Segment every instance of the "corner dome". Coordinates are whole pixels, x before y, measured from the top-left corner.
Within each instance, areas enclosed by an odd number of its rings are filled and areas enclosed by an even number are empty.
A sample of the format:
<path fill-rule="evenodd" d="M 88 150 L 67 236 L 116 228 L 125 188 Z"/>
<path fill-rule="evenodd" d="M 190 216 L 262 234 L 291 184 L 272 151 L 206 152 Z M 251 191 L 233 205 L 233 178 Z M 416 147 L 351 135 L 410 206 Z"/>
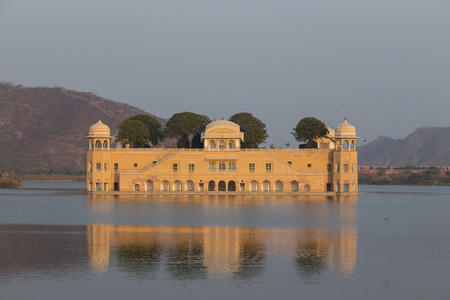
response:
<path fill-rule="evenodd" d="M 339 137 L 344 138 L 342 137 L 355 138 L 359 138 L 357 137 L 356 136 L 356 130 L 354 126 L 348 123 L 346 119 L 345 119 L 343 123 L 337 126 L 335 132 L 335 137 Z"/>
<path fill-rule="evenodd" d="M 99 120 L 99 121 L 90 127 L 89 132 L 89 137 L 110 137 L 110 128 Z"/>

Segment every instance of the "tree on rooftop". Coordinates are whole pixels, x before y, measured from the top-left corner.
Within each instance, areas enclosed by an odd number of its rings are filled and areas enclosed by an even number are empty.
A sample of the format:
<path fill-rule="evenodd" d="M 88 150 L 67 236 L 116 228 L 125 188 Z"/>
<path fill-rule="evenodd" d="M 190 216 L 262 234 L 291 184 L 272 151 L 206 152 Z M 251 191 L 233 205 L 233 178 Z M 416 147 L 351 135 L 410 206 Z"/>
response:
<path fill-rule="evenodd" d="M 150 136 L 149 139 L 152 145 L 155 146 L 157 145 L 164 140 L 164 137 L 163 132 L 161 128 L 161 124 L 156 117 L 148 115 L 143 114 L 139 114 L 126 119 L 129 120 L 137 120 L 143 122 L 146 127 L 148 128 Z"/>
<path fill-rule="evenodd" d="M 265 142 L 268 137 L 266 126 L 261 120 L 255 117 L 250 113 L 245 112 L 241 112 L 233 115 L 229 119 L 229 121 L 233 122 L 239 125 L 242 132 L 244 132 L 244 141 L 241 147 L 244 148 L 258 148 L 259 145 Z"/>
<path fill-rule="evenodd" d="M 167 138 L 177 138 L 177 147 L 188 148 L 190 147 L 189 137 L 200 134 L 207 124 L 212 121 L 206 116 L 190 112 L 181 112 L 173 115 L 168 121 L 165 128 L 164 133 Z"/>
<path fill-rule="evenodd" d="M 149 130 L 142 121 L 136 120 L 127 120 L 120 124 L 119 125 L 119 130 L 117 138 L 119 139 L 123 139 L 127 140 L 131 143 L 131 147 L 138 148 L 142 148 L 149 147 L 149 140 L 150 134 Z"/>
<path fill-rule="evenodd" d="M 298 122 L 296 127 L 294 128 L 292 133 L 298 142 L 306 142 L 306 148 L 317 148 L 317 144 L 315 140 L 318 138 L 324 137 L 328 134 L 328 130 L 325 124 L 321 121 L 313 117 L 305 117 Z"/>

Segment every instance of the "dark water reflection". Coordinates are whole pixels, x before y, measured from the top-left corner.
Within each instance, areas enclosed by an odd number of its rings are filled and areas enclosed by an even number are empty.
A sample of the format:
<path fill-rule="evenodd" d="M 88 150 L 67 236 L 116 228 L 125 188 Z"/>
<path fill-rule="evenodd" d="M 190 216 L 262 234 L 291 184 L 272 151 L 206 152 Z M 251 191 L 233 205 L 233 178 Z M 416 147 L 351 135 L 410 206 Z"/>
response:
<path fill-rule="evenodd" d="M 89 272 L 99 274 L 119 271 L 127 277 L 141 279 L 156 279 L 162 273 L 174 280 L 188 281 L 212 278 L 232 278 L 242 280 L 250 280 L 263 276 L 265 271 L 271 272 L 270 256 L 294 257 L 293 263 L 299 277 L 305 280 L 314 280 L 328 268 L 337 267 L 348 276 L 353 274 L 356 264 L 356 250 L 357 238 L 355 234 L 345 234 L 308 230 L 282 230 L 250 229 L 230 227 L 191 227 L 96 225 L 82 226 L 14 225 L 0 225 L 0 237 L 2 241 L 0 248 L 0 275 L 2 279 L 30 280 L 35 279 L 34 275 L 55 277 L 80 276 Z"/>
<path fill-rule="evenodd" d="M 171 196 L 161 197 L 121 196 L 86 197 L 82 185 L 64 184 L 42 186 L 36 183 L 24 191 L 0 191 L 0 299 L 113 299 L 136 298 L 228 299 L 232 298 L 265 299 L 298 299 L 300 295 L 307 299 L 447 299 L 450 293 L 446 278 L 450 264 L 450 188 L 364 187 L 358 197 L 345 197 L 205 196 Z"/>

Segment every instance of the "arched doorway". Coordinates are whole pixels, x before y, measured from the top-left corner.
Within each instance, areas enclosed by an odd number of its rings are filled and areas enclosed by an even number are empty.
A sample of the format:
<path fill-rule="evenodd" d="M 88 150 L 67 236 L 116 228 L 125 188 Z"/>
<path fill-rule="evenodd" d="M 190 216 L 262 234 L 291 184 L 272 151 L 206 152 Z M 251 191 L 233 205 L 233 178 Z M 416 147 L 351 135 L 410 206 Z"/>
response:
<path fill-rule="evenodd" d="M 147 191 L 153 191 L 153 182 L 152 180 L 148 180 L 146 183 L 147 189 Z"/>
<path fill-rule="evenodd" d="M 283 182 L 279 180 L 275 182 L 275 191 L 283 191 Z"/>
<path fill-rule="evenodd" d="M 256 180 L 252 180 L 254 181 L 251 181 L 250 186 L 250 191 L 254 191 L 254 192 L 258 191 L 259 184 L 258 183 Z"/>
<path fill-rule="evenodd" d="M 294 180 L 292 181 L 291 182 L 291 192 L 297 192 L 299 190 L 299 186 L 298 181 Z"/>
<path fill-rule="evenodd" d="M 220 182 L 219 180 L 218 187 L 218 191 L 226 191 L 226 185 L 225 181 L 221 180 Z"/>
<path fill-rule="evenodd" d="M 342 147 L 344 149 L 348 149 L 349 147 L 349 142 L 346 140 L 344 140 Z"/>
<path fill-rule="evenodd" d="M 264 182 L 263 180 L 262 190 L 267 192 L 270 191 L 270 181 L 265 180 Z"/>
<path fill-rule="evenodd" d="M 139 191 L 140 189 L 140 188 L 139 184 L 135 184 L 134 187 L 134 191 Z"/>
<path fill-rule="evenodd" d="M 186 191 L 194 191 L 194 185 L 193 181 L 189 180 L 186 182 Z"/>
<path fill-rule="evenodd" d="M 174 182 L 174 191 L 182 191 L 182 185 L 181 181 L 177 180 Z"/>
<path fill-rule="evenodd" d="M 228 191 L 236 191 L 236 185 L 235 181 L 229 181 L 228 184 Z"/>
<path fill-rule="evenodd" d="M 170 191 L 170 183 L 166 180 L 165 180 L 161 182 L 161 191 Z"/>
<path fill-rule="evenodd" d="M 215 191 L 215 181 L 209 181 L 208 186 L 208 191 Z"/>

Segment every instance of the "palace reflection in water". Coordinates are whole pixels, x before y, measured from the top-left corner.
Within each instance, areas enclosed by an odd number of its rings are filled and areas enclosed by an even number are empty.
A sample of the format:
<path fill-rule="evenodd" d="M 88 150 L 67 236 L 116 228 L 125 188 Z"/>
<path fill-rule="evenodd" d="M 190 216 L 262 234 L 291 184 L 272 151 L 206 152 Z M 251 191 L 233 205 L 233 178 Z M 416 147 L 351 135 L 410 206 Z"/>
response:
<path fill-rule="evenodd" d="M 356 213 L 356 197 L 328 201 L 322 197 L 314 197 L 300 198 L 287 196 L 283 199 L 266 196 L 256 197 L 233 197 L 175 196 L 162 199 L 155 198 L 142 205 L 142 198 L 134 196 L 120 196 L 120 201 L 114 201 L 115 197 L 92 196 L 89 206 L 95 215 L 111 215 L 118 209 L 123 209 L 124 200 L 128 209 L 134 210 L 129 204 L 134 201 L 137 205 L 136 209 L 160 211 L 159 203 L 172 203 L 171 209 L 176 209 L 178 214 L 188 211 L 189 216 L 194 218 L 204 214 L 214 215 L 214 211 L 225 219 L 228 212 L 232 216 L 243 213 L 242 218 L 252 217 L 242 212 L 251 209 L 253 211 L 261 206 L 260 214 L 271 217 L 265 214 L 264 209 L 276 210 L 282 207 L 302 217 L 295 209 L 307 215 L 309 219 L 304 228 L 275 228 L 280 226 L 255 227 L 217 226 L 212 225 L 202 226 L 93 225 L 88 226 L 90 266 L 97 272 L 106 272 L 110 265 L 118 265 L 124 271 L 133 276 L 155 277 L 161 271 L 169 273 L 173 279 L 198 279 L 216 277 L 231 277 L 241 279 L 249 279 L 260 276 L 268 266 L 269 256 L 291 258 L 298 275 L 303 279 L 310 280 L 318 277 L 327 270 L 335 268 L 340 272 L 341 278 L 345 279 L 352 275 L 356 266 L 357 244 Z"/>
<path fill-rule="evenodd" d="M 95 273 L 101 276 L 108 273 L 117 274 L 132 278 L 151 279 L 169 278 L 173 280 L 199 280 L 219 278 L 230 278 L 243 282 L 272 274 L 280 267 L 287 276 L 295 275 L 306 281 L 320 281 L 324 273 L 335 270 L 342 281 L 350 277 L 355 273 L 357 255 L 356 198 L 291 197 L 273 197 L 269 196 L 237 197 L 172 196 L 164 198 L 141 198 L 134 196 L 90 196 L 87 202 L 88 225 L 26 225 L 20 224 L 0 225 L 0 282 L 5 279 L 18 278 L 28 280 L 47 275 L 51 278 L 58 278 L 82 276 L 88 273 Z"/>
<path fill-rule="evenodd" d="M 344 278 L 352 275 L 356 266 L 357 234 L 343 233 L 309 230 L 279 230 L 249 229 L 225 227 L 161 227 L 93 225 L 88 227 L 89 235 L 89 253 L 90 265 L 97 272 L 105 272 L 113 259 L 125 271 L 133 275 L 146 277 L 157 273 L 163 264 L 174 279 L 199 279 L 211 276 L 250 278 L 260 275 L 266 267 L 268 255 L 293 257 L 295 265 L 300 277 L 307 279 L 311 279 L 331 267 L 336 267 L 341 271 Z"/>

